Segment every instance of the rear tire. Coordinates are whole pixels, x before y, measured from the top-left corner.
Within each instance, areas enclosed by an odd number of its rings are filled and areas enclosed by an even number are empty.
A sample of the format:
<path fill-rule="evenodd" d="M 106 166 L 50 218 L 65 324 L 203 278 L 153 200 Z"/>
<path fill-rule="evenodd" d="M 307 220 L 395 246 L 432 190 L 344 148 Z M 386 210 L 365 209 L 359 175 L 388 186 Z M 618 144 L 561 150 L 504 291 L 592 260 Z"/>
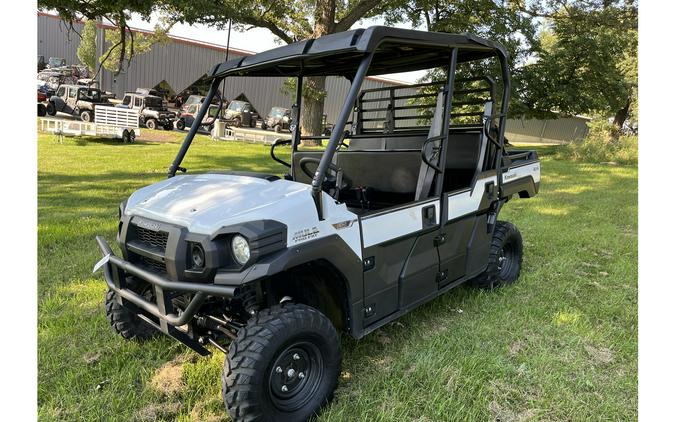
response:
<path fill-rule="evenodd" d="M 222 390 L 224 402 L 230 416 L 234 422 L 271 420 L 304 421 L 316 414 L 332 399 L 340 371 L 341 357 L 339 337 L 330 320 L 318 310 L 305 305 L 286 302 L 264 310 L 250 319 L 247 325 L 238 332 L 237 339 L 232 342 L 224 364 L 222 376 Z"/>
<path fill-rule="evenodd" d="M 263 130 L 267 130 L 268 127 L 267 126 L 266 122 L 263 121 L 261 124 L 261 129 Z"/>
<path fill-rule="evenodd" d="M 485 271 L 472 280 L 472 285 L 479 288 L 492 289 L 515 283 L 519 277 L 523 256 L 523 244 L 522 237 L 516 226 L 509 222 L 503 221 L 497 221 L 493 234 L 488 261 L 488 265 Z"/>
<path fill-rule="evenodd" d="M 113 330 L 127 340 L 134 339 L 145 340 L 157 335 L 157 330 L 142 320 L 134 313 L 120 304 L 117 300 L 117 296 L 115 292 L 109 289 L 107 292 L 105 301 L 106 311 L 106 316 Z"/>
<path fill-rule="evenodd" d="M 43 117 L 47 114 L 47 109 L 44 104 L 38 103 L 37 110 L 37 114 L 38 116 Z"/>
<path fill-rule="evenodd" d="M 180 130 L 184 130 L 185 128 L 185 121 L 183 119 L 179 119 L 176 123 L 176 129 Z"/>

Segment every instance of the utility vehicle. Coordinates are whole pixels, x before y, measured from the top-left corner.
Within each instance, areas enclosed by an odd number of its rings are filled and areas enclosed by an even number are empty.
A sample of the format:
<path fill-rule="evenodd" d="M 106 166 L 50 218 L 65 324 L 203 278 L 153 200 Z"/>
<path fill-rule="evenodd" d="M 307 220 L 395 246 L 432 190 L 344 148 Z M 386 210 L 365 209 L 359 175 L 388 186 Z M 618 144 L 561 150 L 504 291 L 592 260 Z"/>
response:
<path fill-rule="evenodd" d="M 279 133 L 283 130 L 290 130 L 291 124 L 291 110 L 286 108 L 280 107 L 272 107 L 266 118 L 262 122 L 260 127 L 264 130 L 270 128 Z"/>
<path fill-rule="evenodd" d="M 117 107 L 134 109 L 138 111 L 140 116 L 140 123 L 149 129 L 156 129 L 161 127 L 167 130 L 173 130 L 173 123 L 177 113 L 169 111 L 165 105 L 161 97 L 142 93 L 125 93 L 122 103 Z"/>
<path fill-rule="evenodd" d="M 63 58 L 54 57 L 50 57 L 47 63 L 46 68 L 57 68 L 61 67 L 66 66 L 66 60 Z"/>
<path fill-rule="evenodd" d="M 168 172 L 168 179 L 135 191 L 119 208 L 118 242 L 123 256 L 116 256 L 103 236 L 96 239 L 104 257 L 94 267 L 104 271 L 109 290 L 106 297 L 107 317 L 114 330 L 125 338 L 147 338 L 159 330 L 206 356 L 208 344 L 227 353 L 221 380 L 225 406 L 233 420 L 307 420 L 332 398 L 341 366 L 340 331 L 358 339 L 466 281 L 485 289 L 514 283 L 520 274 L 523 244 L 515 225 L 497 219 L 501 208 L 512 196 L 531 197 L 539 191 L 540 163 L 534 151 L 505 152 L 503 142 L 510 87 L 507 53 L 501 45 L 472 35 L 425 32 L 377 26 L 328 35 L 222 63 L 209 73 L 212 82 L 205 103 L 209 103 L 225 77 L 293 77 L 297 79 L 294 108 L 301 110 L 302 79 L 312 76 L 343 76 L 351 83 L 324 151 L 299 147 L 304 138 L 296 127 L 290 140 L 274 142 L 271 158 L 289 168 L 285 176 L 229 171 L 186 175 L 182 163 L 199 125 L 193 125 Z M 444 71 L 441 82 L 361 91 L 365 76 L 428 69 Z M 291 146 L 288 162 L 278 156 L 281 145 Z M 470 75 L 482 68 L 497 75 Z M 204 119 L 208 108 L 201 108 L 196 121 Z"/>
<path fill-rule="evenodd" d="M 99 89 L 86 87 L 81 85 L 60 85 L 55 94 L 49 97 L 46 109 L 47 114 L 54 116 L 58 112 L 68 113 L 74 116 L 79 116 L 83 122 L 90 122 L 93 120 L 96 106 L 101 105 L 110 105 L 107 99 L 103 98 Z"/>
<path fill-rule="evenodd" d="M 236 100 L 232 100 L 227 106 L 223 112 L 223 118 L 227 125 L 238 127 L 249 127 L 254 128 L 256 125 L 258 117 L 258 113 L 255 111 L 250 103 L 246 101 Z M 204 100 L 205 104 L 208 101 Z"/>
<path fill-rule="evenodd" d="M 176 129 L 182 130 L 193 125 L 200 109 L 204 106 L 204 103 L 199 102 L 197 103 L 192 103 L 186 107 L 185 111 L 181 111 L 175 123 Z M 210 104 L 208 107 L 208 112 L 200 126 L 204 131 L 211 132 L 221 109 L 219 104 Z"/>

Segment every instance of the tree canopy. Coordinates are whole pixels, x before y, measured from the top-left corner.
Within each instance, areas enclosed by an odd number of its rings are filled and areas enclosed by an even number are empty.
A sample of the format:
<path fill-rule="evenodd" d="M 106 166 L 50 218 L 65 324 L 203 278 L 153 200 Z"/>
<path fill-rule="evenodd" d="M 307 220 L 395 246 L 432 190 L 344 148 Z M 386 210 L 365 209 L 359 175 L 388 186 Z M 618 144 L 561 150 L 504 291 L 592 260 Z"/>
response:
<path fill-rule="evenodd" d="M 38 0 L 39 8 L 56 10 L 67 22 L 84 16 L 89 19 L 104 18 L 116 25 L 118 32 L 109 34 L 115 71 L 120 71 L 124 63 L 162 37 L 149 37 L 127 42 L 128 28 L 126 21 L 133 12 L 148 20 L 152 13 L 159 12 L 170 22 L 180 22 L 225 28 L 232 19 L 236 29 L 266 28 L 283 44 L 350 29 L 359 19 L 382 16 L 387 24 L 409 24 L 420 29 L 449 32 L 470 32 L 502 43 L 509 50 L 512 73 L 512 92 L 511 115 L 550 117 L 561 114 L 585 114 L 612 119 L 618 128 L 633 124 L 637 103 L 637 38 L 638 6 L 636 0 L 393 0 L 301 0 L 282 2 L 266 0 L 161 0 L 154 2 L 131 0 Z M 301 125 L 307 134 L 320 133 L 325 91 L 325 77 L 305 78 L 304 103 Z M 88 59 L 89 45 L 83 48 L 83 61 Z M 170 24 L 157 29 L 160 36 L 162 28 L 170 28 Z M 439 76 L 430 73 L 427 79 Z"/>
<path fill-rule="evenodd" d="M 253 27 L 267 28 L 282 43 L 289 43 L 347 30 L 362 18 L 377 16 L 388 6 L 381 0 L 304 0 L 281 2 L 270 0 L 190 0 L 165 0 L 162 8 L 171 20 L 193 24 L 198 23 L 222 28 L 226 27 L 231 19 L 237 29 L 245 29 Z M 300 125 L 304 133 L 311 135 L 319 135 L 322 131 L 322 119 L 325 94 L 325 77 L 307 77 L 303 83 L 303 105 Z"/>
<path fill-rule="evenodd" d="M 155 2 L 139 0 L 38 0 L 38 10 L 55 10 L 64 21 L 73 29 L 73 23 L 77 20 L 84 18 L 91 21 L 102 19 L 106 20 L 116 27 L 118 37 L 104 56 L 107 68 L 119 73 L 129 64 L 138 51 L 134 35 L 127 23 L 132 13 L 136 13 L 148 21 L 152 13 L 157 10 L 161 2 Z M 108 58 L 112 56 L 115 60 L 115 64 L 107 63 Z M 144 43 L 139 43 L 142 49 Z"/>

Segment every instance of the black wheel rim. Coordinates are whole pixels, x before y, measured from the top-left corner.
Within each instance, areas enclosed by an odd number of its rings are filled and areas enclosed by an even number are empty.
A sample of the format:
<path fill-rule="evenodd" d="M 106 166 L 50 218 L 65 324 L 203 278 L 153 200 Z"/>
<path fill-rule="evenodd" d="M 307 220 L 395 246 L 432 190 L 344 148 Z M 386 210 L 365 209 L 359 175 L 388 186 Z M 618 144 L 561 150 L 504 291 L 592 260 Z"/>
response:
<path fill-rule="evenodd" d="M 513 242 L 506 242 L 502 247 L 499 252 L 498 259 L 498 265 L 499 277 L 504 280 L 510 279 L 516 264 L 516 248 Z"/>
<path fill-rule="evenodd" d="M 285 412 L 293 412 L 305 406 L 313 397 L 321 384 L 324 375 L 323 360 L 318 347 L 310 341 L 300 341 L 292 344 L 284 349 L 278 356 L 270 368 L 268 382 L 270 399 L 276 408 Z"/>

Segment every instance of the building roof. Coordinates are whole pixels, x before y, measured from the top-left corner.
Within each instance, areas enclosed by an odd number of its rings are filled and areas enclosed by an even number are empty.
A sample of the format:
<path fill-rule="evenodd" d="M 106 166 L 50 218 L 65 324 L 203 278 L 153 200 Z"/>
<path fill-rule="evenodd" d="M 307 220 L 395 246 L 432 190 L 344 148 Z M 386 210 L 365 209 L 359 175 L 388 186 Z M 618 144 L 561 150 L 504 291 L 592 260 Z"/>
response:
<path fill-rule="evenodd" d="M 357 29 L 293 43 L 250 56 L 233 59 L 215 66 L 210 74 L 211 78 L 231 75 L 240 76 L 273 76 L 316 75 L 326 76 L 333 75 L 346 75 L 355 73 L 361 58 L 369 53 L 375 53 L 367 74 L 372 75 L 398 73 L 419 70 L 447 65 L 449 51 L 453 48 L 458 48 L 458 62 L 468 61 L 496 56 L 507 57 L 507 52 L 500 44 L 469 34 L 454 34 L 413 30 L 380 26 L 374 26 L 367 29 Z"/>

